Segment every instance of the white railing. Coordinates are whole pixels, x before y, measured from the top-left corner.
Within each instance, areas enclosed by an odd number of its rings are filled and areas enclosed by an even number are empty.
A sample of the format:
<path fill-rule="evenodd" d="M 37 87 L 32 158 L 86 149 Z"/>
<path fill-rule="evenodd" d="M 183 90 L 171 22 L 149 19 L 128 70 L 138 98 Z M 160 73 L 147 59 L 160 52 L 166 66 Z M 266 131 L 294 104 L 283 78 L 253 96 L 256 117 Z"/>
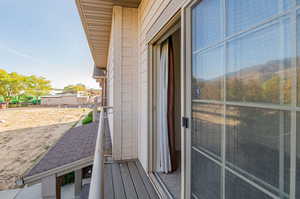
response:
<path fill-rule="evenodd" d="M 100 114 L 98 133 L 96 143 L 95 153 L 94 156 L 93 169 L 90 187 L 89 194 L 89 199 L 104 199 L 104 151 L 103 147 L 104 143 L 105 130 L 108 130 L 109 127 L 108 124 L 107 109 L 109 109 L 109 107 L 103 107 Z M 107 125 L 107 128 L 105 128 L 105 125 Z"/>

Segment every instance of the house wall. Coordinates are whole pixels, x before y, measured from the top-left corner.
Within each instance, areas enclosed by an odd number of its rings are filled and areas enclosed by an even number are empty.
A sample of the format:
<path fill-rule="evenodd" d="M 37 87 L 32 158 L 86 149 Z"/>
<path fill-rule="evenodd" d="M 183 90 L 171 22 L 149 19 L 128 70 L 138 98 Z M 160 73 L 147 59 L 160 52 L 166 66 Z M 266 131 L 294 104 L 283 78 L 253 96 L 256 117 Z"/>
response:
<path fill-rule="evenodd" d="M 77 105 L 79 104 L 78 101 L 77 96 L 63 96 L 59 99 L 61 99 L 61 104 L 73 105 Z"/>
<path fill-rule="evenodd" d="M 77 100 L 78 104 L 86 104 L 90 102 L 90 100 L 88 96 L 81 96 L 77 97 Z"/>
<path fill-rule="evenodd" d="M 149 89 L 148 80 L 148 76 L 149 72 L 148 63 L 149 59 L 148 44 L 149 42 L 160 30 L 176 13 L 184 2 L 183 0 L 142 0 L 140 5 L 138 9 L 138 28 L 139 47 L 138 56 L 139 57 L 138 64 L 138 83 L 139 87 L 138 89 L 139 93 L 138 110 L 138 145 L 138 157 L 144 168 L 148 171 L 148 157 L 149 153 L 148 148 L 149 138 L 148 125 L 148 87 Z"/>
<path fill-rule="evenodd" d="M 137 32 L 138 24 L 138 18 L 137 20 L 138 13 L 136 8 L 126 8 L 115 6 L 113 9 L 113 17 L 108 66 L 108 105 L 113 107 L 113 114 L 109 115 L 110 124 L 112 133 L 113 149 L 113 159 L 118 160 L 133 159 L 138 157 L 137 149 L 138 141 L 137 136 L 138 122 L 137 115 L 138 92 L 137 71 L 138 63 L 137 52 L 138 36 Z"/>
<path fill-rule="evenodd" d="M 138 99 L 138 82 L 137 84 L 138 76 L 138 69 L 137 71 L 138 63 L 138 57 L 136 56 L 138 52 L 137 48 L 138 46 L 138 13 L 136 8 L 123 8 L 122 38 L 122 48 L 123 52 L 122 59 L 122 83 L 121 87 L 122 93 L 122 129 L 123 135 L 125 134 L 127 135 L 122 137 L 122 140 L 125 144 L 122 145 L 122 159 L 130 159 L 138 157 L 138 139 L 137 135 L 138 125 L 138 111 L 137 107 Z"/>
<path fill-rule="evenodd" d="M 180 8 L 183 2 L 182 0 L 142 0 L 138 9 L 134 8 L 127 8 L 116 6 L 113 9 L 113 14 L 110 44 L 107 70 L 108 74 L 107 78 L 108 92 L 108 105 L 113 107 L 113 114 L 109 114 L 110 127 L 112 132 L 113 150 L 113 158 L 117 160 L 137 158 L 138 157 L 145 169 L 148 170 L 148 140 L 149 136 L 148 127 L 148 73 L 148 61 L 149 57 L 148 46 L 150 39 L 154 37 Z"/>
<path fill-rule="evenodd" d="M 55 98 L 48 98 L 44 97 L 44 99 L 42 96 L 41 100 L 41 104 L 44 105 L 59 105 L 60 103 L 60 98 L 59 97 Z"/>
<path fill-rule="evenodd" d="M 114 75 L 114 66 L 113 62 L 114 56 L 114 50 L 113 46 L 114 42 L 113 36 L 114 30 L 114 23 L 112 22 L 110 41 L 108 58 L 107 67 L 107 80 L 106 84 L 107 88 L 107 105 L 113 107 L 114 107 L 114 94 L 113 96 L 114 90 L 114 83 L 113 79 Z M 113 112 L 114 110 L 110 111 L 111 114 L 108 114 L 109 123 L 109 127 L 110 127 L 112 143 L 114 143 L 114 125 L 113 120 L 114 116 Z"/>
<path fill-rule="evenodd" d="M 41 104 L 44 105 L 77 105 L 84 104 L 88 103 L 88 97 L 78 97 L 74 95 L 70 96 L 66 96 L 52 97 L 45 97 L 41 98 Z"/>

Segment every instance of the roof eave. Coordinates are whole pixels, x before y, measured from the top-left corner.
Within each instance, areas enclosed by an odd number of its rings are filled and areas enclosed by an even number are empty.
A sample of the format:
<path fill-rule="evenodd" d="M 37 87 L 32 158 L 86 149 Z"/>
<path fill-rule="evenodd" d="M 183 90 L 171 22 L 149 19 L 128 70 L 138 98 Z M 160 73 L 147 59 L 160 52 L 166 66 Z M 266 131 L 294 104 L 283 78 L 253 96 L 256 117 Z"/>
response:
<path fill-rule="evenodd" d="M 89 47 L 91 51 L 94 62 L 98 68 L 105 69 L 107 66 L 108 53 L 110 36 L 111 27 L 112 19 L 113 6 L 117 6 L 137 8 L 140 4 L 140 0 L 76 0 L 77 7 L 81 20 L 88 42 Z"/>
<path fill-rule="evenodd" d="M 31 176 L 26 176 L 26 174 L 23 178 L 24 184 L 30 185 L 38 183 L 44 178 L 48 176 L 54 175 L 60 176 L 65 175 L 65 174 L 75 170 L 76 169 L 83 168 L 93 164 L 93 162 L 94 156 L 91 156 L 89 157 L 75 161 L 71 163 L 55 168 L 39 173 L 35 174 Z"/>

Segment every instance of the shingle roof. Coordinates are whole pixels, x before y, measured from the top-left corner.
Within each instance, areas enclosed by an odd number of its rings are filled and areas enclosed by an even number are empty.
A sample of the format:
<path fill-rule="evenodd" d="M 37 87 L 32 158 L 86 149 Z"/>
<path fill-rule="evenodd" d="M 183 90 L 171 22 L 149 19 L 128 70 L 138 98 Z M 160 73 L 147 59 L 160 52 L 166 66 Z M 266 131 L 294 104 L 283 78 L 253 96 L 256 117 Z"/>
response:
<path fill-rule="evenodd" d="M 49 170 L 54 169 L 79 160 L 93 156 L 94 154 L 99 122 L 94 122 L 93 123 L 73 128 L 66 132 L 62 137 L 33 168 L 29 171 L 25 177 L 29 177 Z M 111 147 L 111 143 L 107 143 L 111 140 L 106 138 L 105 140 L 106 144 L 106 147 L 110 145 Z"/>

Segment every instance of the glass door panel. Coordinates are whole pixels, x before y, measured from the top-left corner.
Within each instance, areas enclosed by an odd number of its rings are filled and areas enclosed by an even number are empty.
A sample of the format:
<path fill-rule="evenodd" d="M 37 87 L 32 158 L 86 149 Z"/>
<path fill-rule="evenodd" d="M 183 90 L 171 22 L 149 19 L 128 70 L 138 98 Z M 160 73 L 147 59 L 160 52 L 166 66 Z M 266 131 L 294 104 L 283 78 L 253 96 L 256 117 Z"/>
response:
<path fill-rule="evenodd" d="M 192 50 L 189 54 L 191 60 L 190 71 L 187 77 L 190 82 L 189 94 L 191 123 L 190 161 L 190 197 L 197 199 L 266 199 L 273 198 L 294 199 L 300 196 L 300 157 L 300 134 L 296 127 L 300 125 L 300 110 L 297 106 L 300 97 L 299 90 L 299 58 L 300 50 L 299 17 L 296 5 L 296 0 L 257 0 L 247 1 L 225 0 L 202 0 L 189 7 L 191 28 L 191 38 L 186 45 Z"/>

